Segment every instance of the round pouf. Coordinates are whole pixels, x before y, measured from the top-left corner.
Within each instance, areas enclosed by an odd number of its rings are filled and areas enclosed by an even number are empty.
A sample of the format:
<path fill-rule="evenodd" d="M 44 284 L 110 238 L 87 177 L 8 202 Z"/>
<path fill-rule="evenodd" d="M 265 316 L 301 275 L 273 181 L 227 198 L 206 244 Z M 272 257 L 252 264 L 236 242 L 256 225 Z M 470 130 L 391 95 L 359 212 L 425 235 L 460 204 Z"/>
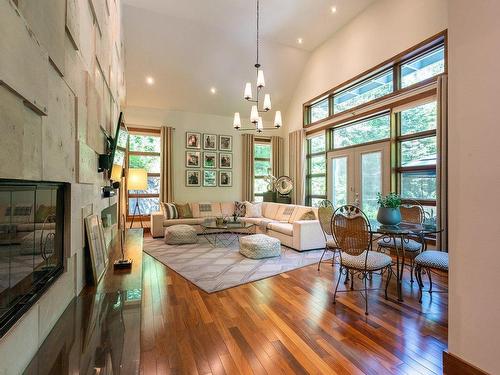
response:
<path fill-rule="evenodd" d="M 246 257 L 253 259 L 258 259 L 272 257 L 276 257 L 281 255 L 281 244 L 280 240 L 263 234 L 253 234 L 255 235 L 250 235 L 240 238 L 240 248 L 239 252 Z"/>
<path fill-rule="evenodd" d="M 179 225 L 173 225 L 165 229 L 164 239 L 166 244 L 174 245 L 183 244 L 192 244 L 198 242 L 198 237 L 195 228 L 189 225 L 177 224 Z"/>

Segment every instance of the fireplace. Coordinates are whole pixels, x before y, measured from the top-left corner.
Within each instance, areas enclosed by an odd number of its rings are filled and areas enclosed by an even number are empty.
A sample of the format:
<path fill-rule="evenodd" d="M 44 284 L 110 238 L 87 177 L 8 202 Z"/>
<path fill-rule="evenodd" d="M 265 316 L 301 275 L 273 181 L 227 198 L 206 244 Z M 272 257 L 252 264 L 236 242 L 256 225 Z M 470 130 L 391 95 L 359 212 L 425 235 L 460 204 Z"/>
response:
<path fill-rule="evenodd" d="M 64 270 L 64 207 L 67 188 L 64 183 L 34 182 L 0 179 L 0 337 L 29 309 Z"/>

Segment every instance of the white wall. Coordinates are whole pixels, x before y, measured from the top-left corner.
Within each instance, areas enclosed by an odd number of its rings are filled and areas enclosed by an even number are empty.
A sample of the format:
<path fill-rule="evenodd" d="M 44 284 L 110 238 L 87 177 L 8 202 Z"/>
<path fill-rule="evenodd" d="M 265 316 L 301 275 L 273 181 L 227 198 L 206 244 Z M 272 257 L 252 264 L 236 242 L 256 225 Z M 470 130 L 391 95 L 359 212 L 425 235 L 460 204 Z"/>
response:
<path fill-rule="evenodd" d="M 498 154 L 500 134 L 498 107 L 500 100 L 500 47 L 500 24 L 498 20 L 500 4 L 497 0 L 483 0 L 472 3 L 464 0 L 454 0 L 450 2 L 449 43 L 449 211 L 450 239 L 449 352 L 492 374 L 500 374 L 500 367 L 498 339 L 500 335 L 500 302 L 498 289 L 500 284 L 500 263 L 499 259 L 500 239 L 499 215 L 500 209 L 500 158 Z"/>
<path fill-rule="evenodd" d="M 174 201 L 179 202 L 218 201 L 230 201 L 241 200 L 242 196 L 241 172 L 242 164 L 242 132 L 234 130 L 232 126 L 233 121 L 232 117 L 220 116 L 216 115 L 164 110 L 159 109 L 136 107 L 127 107 L 125 113 L 126 123 L 130 126 L 155 127 L 170 126 L 175 128 L 174 135 L 173 157 L 174 173 Z M 185 135 L 186 131 L 223 135 L 233 135 L 233 187 L 185 187 Z M 271 132 L 265 135 L 283 135 L 279 130 Z M 241 123 L 247 122 L 243 118 Z"/>
<path fill-rule="evenodd" d="M 100 214 L 101 210 L 116 202 L 116 198 L 101 199 L 101 186 L 107 183 L 102 174 L 97 173 L 97 156 L 104 151 L 104 140 L 100 125 L 111 132 L 117 120 L 120 104 L 124 99 L 123 63 L 120 1 L 82 0 L 19 0 L 15 1 L 0 0 L 0 83 L 0 152 L 0 178 L 67 182 L 71 184 L 70 216 L 65 233 L 68 257 L 65 272 L 13 327 L 0 340 L 0 374 L 21 374 L 68 304 L 84 288 L 84 245 L 82 208 L 91 206 L 94 213 Z"/>

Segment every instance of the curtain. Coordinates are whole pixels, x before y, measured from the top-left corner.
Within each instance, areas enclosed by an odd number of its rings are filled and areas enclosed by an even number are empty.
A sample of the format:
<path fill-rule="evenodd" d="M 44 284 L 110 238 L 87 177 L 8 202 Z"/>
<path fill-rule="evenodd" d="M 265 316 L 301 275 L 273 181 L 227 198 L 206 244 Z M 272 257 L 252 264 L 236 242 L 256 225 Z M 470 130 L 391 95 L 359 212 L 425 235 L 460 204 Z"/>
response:
<path fill-rule="evenodd" d="M 254 134 L 243 134 L 242 161 L 242 200 L 252 202 L 254 198 L 254 156 Z"/>
<path fill-rule="evenodd" d="M 292 191 L 292 203 L 296 204 L 303 205 L 305 200 L 305 193 L 304 150 L 305 135 L 303 129 L 289 133 L 289 172 L 294 184 L 294 188 Z"/>
<path fill-rule="evenodd" d="M 160 201 L 166 203 L 173 202 L 173 133 L 174 129 L 171 127 L 161 127 L 161 152 L 160 193 Z"/>
<path fill-rule="evenodd" d="M 448 79 L 447 75 L 440 75 L 437 81 L 437 109 L 438 113 L 437 136 L 437 143 L 440 151 L 437 162 L 437 187 L 438 191 L 437 210 L 437 221 L 438 227 L 445 229 L 437 238 L 437 243 L 438 249 L 448 250 L 448 217 L 447 206 L 448 202 L 447 191 L 448 176 L 447 171 L 447 159 L 448 153 L 447 140 L 448 118 L 447 114 L 448 106 Z"/>
<path fill-rule="evenodd" d="M 272 170 L 273 176 L 277 178 L 283 175 L 284 171 L 284 141 L 282 137 L 276 136 L 271 136 L 272 156 Z"/>

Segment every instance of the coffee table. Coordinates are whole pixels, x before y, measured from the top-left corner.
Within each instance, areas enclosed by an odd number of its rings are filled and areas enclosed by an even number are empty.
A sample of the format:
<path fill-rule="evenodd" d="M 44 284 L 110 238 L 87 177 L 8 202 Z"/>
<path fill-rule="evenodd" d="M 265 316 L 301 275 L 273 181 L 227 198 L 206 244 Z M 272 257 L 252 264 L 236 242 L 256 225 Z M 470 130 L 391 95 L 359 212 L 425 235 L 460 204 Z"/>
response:
<path fill-rule="evenodd" d="M 255 234 L 256 225 L 242 221 L 233 221 L 231 220 L 225 223 L 219 224 L 217 223 L 216 219 L 208 219 L 199 225 L 201 225 L 203 235 L 212 246 L 215 247 L 222 245 L 224 247 L 230 247 L 242 235 Z"/>

